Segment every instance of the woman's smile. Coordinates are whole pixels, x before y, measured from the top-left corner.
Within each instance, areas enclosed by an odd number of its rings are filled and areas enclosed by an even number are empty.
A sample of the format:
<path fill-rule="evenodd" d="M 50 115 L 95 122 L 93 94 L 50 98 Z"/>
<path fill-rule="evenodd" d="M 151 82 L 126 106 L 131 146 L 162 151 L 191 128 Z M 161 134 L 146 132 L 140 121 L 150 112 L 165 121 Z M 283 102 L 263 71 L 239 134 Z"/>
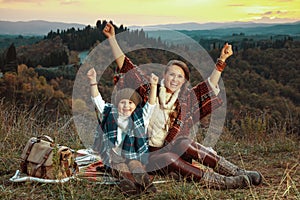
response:
<path fill-rule="evenodd" d="M 185 81 L 185 78 L 184 71 L 181 69 L 182 68 L 176 65 L 172 65 L 174 66 L 169 67 L 168 71 L 164 74 L 164 81 L 165 87 L 167 87 L 171 92 L 175 92 L 177 90 L 181 88 Z"/>

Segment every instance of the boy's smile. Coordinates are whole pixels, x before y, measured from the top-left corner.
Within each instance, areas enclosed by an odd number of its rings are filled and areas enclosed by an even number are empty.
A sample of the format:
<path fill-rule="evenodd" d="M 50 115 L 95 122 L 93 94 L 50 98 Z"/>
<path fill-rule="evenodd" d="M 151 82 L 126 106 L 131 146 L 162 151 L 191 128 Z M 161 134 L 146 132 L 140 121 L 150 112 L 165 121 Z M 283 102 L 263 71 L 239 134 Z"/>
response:
<path fill-rule="evenodd" d="M 121 99 L 119 103 L 118 104 L 118 111 L 120 115 L 128 117 L 129 116 L 133 113 L 136 108 L 136 106 L 134 102 L 128 99 Z"/>

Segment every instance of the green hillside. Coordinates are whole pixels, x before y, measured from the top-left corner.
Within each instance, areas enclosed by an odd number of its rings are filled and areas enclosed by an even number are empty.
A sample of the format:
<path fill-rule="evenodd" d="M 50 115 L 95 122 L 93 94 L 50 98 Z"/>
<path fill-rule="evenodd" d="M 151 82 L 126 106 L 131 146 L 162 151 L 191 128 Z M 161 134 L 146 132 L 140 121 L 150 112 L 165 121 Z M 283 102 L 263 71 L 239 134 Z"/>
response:
<path fill-rule="evenodd" d="M 155 179 L 158 190 L 156 194 L 144 194 L 129 199 L 300 199 L 300 167 L 299 163 L 300 139 L 300 42 L 292 27 L 286 27 L 286 33 L 277 35 L 275 32 L 256 35 L 241 29 L 227 31 L 221 30 L 203 33 L 196 31 L 182 33 L 188 34 L 207 51 L 212 60 L 216 61 L 223 43 L 228 41 L 233 45 L 234 55 L 228 59 L 228 65 L 222 75 L 227 99 L 226 118 L 222 134 L 214 148 L 218 154 L 246 169 L 259 170 L 263 176 L 263 182 L 260 186 L 234 190 L 215 190 L 202 186 L 197 182 L 184 180 L 178 181 L 165 177 L 156 176 Z M 72 112 L 72 105 L 80 113 L 86 108 L 88 102 L 72 98 L 74 79 L 82 66 L 78 57 L 79 52 L 92 50 L 106 38 L 100 33 L 106 22 L 98 21 L 96 27 L 89 27 L 79 30 L 71 29 L 49 33 L 46 37 L 33 43 L 29 42 L 25 45 L 18 46 L 20 38 L 11 37 L 6 48 L 0 54 L 0 179 L 1 183 L 0 199 L 127 199 L 115 185 L 105 185 L 86 180 L 72 180 L 63 184 L 13 183 L 9 180 L 19 168 L 20 156 L 25 145 L 30 137 L 45 134 L 54 138 L 57 143 L 68 146 L 75 150 L 86 148 L 81 139 Z M 122 26 L 115 26 L 118 33 L 124 33 L 123 40 L 119 41 L 124 46 L 128 45 L 137 49 L 127 53 L 134 63 L 139 64 L 155 63 L 166 64 L 169 59 L 183 59 L 181 55 L 163 49 L 180 49 L 187 53 L 190 47 L 178 39 L 172 44 L 173 35 L 161 34 L 157 37 L 152 37 L 148 32 L 141 30 L 130 30 Z M 104 71 L 99 84 L 99 88 L 105 100 L 110 101 L 113 85 L 114 70 L 117 64 L 113 61 Z M 209 116 L 201 122 L 196 139 L 201 142 L 206 135 L 210 120 Z M 191 71 L 191 86 L 204 79 L 190 62 L 187 63 Z M 82 99 L 90 99 L 89 86 L 82 84 L 83 93 L 79 94 Z M 99 61 L 108 55 L 99 55 Z M 148 48 L 142 48 L 144 44 L 150 44 Z M 215 38 L 218 31 L 223 33 Z M 91 116 L 96 117 L 92 111 Z M 150 48 L 154 46 L 162 48 Z M 198 63 L 202 66 L 206 63 Z"/>
<path fill-rule="evenodd" d="M 242 121 L 247 118 L 264 120 L 264 131 L 272 133 L 274 128 L 269 128 L 276 124 L 277 131 L 284 131 L 288 133 L 299 133 L 300 128 L 299 105 L 300 100 L 299 87 L 300 77 L 299 68 L 300 42 L 294 34 L 299 24 L 292 25 L 280 25 L 267 27 L 247 28 L 248 32 L 228 35 L 221 38 L 208 38 L 199 31 L 182 31 L 189 34 L 205 48 L 212 58 L 216 60 L 223 44 L 228 41 L 233 45 L 234 55 L 228 61 L 228 66 L 223 75 L 223 80 L 225 85 L 227 97 L 227 110 L 226 127 L 235 134 L 243 135 L 242 126 Z M 35 96 L 29 96 L 38 94 L 34 91 L 44 92 L 37 87 L 31 87 L 30 92 L 26 91 L 26 84 L 37 85 L 32 78 L 34 73 L 37 78 L 41 77 L 45 78 L 48 84 L 56 91 L 60 91 L 63 95 L 55 96 L 58 98 L 71 99 L 73 82 L 77 71 L 80 67 L 79 52 L 85 50 L 93 49 L 97 44 L 105 39 L 101 31 L 107 22 L 98 20 L 96 27 L 88 26 L 81 30 L 70 29 L 51 32 L 42 40 L 34 44 L 17 47 L 11 45 L 0 57 L 1 68 L 4 75 L 0 80 L 1 97 L 7 102 L 16 101 L 21 104 L 26 104 L 28 99 L 39 99 Z M 115 25 L 116 33 L 124 33 L 125 40 L 120 42 L 134 47 L 148 44 L 166 49 L 174 48 L 181 49 L 190 48 L 184 44 L 172 43 L 164 38 L 172 38 L 172 32 L 165 32 L 155 39 L 143 30 L 129 30 L 125 27 Z M 176 58 L 181 59 L 180 55 L 168 51 L 148 48 L 129 52 L 128 56 L 137 64 L 156 63 L 166 64 L 169 59 Z M 113 88 L 113 78 L 115 62 L 105 71 L 100 89 L 104 91 L 104 96 L 108 101 Z M 191 84 L 196 83 L 200 76 L 195 71 L 195 67 L 188 63 L 192 71 Z M 24 70 L 35 70 L 21 74 L 17 66 L 23 64 L 29 68 Z M 275 30 L 285 30 L 285 35 L 275 35 Z M 261 35 L 251 35 L 251 30 L 261 31 Z M 68 104 L 64 106 L 64 112 L 72 113 L 66 110 L 72 106 Z M 221 34 L 225 35 L 236 29 L 229 29 Z M 274 30 L 273 34 L 266 35 L 265 29 L 269 31 Z M 15 84 L 14 93 L 11 92 L 11 83 Z M 30 100 L 30 106 L 34 106 L 35 101 Z M 220 32 L 220 30 L 211 30 L 210 32 Z M 9 73 L 10 69 L 18 73 Z M 51 103 L 46 104 L 52 109 Z M 32 77 L 26 77 L 28 73 Z M 194 38 L 202 38 L 197 40 Z"/>

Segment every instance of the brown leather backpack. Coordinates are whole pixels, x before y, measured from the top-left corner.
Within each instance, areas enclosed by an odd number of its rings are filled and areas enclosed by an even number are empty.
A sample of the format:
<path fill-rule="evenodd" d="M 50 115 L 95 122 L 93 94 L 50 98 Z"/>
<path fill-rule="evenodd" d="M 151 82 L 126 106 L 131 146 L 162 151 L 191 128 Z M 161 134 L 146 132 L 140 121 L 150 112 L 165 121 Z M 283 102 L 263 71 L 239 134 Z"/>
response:
<path fill-rule="evenodd" d="M 69 147 L 57 145 L 55 145 L 53 139 L 46 135 L 42 135 L 42 136 L 30 138 L 25 147 L 22 153 L 21 158 L 22 159 L 21 164 L 21 170 L 22 172 L 34 177 L 49 179 L 60 179 L 68 177 L 73 175 L 78 171 L 78 167 L 74 160 L 75 160 L 73 151 Z"/>

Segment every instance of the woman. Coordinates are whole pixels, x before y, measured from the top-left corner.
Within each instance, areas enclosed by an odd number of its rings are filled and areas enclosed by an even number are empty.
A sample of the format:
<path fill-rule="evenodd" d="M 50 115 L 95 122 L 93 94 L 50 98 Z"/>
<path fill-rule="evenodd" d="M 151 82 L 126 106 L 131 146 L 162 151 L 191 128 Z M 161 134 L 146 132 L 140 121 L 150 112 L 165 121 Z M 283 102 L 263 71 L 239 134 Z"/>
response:
<path fill-rule="evenodd" d="M 215 109 L 221 105 L 221 99 L 217 96 L 219 92 L 218 83 L 222 72 L 226 65 L 225 60 L 233 54 L 231 45 L 225 44 L 221 52 L 221 54 L 211 75 L 207 80 L 198 84 L 191 89 L 186 88 L 186 84 L 189 80 L 189 71 L 187 65 L 183 62 L 177 60 L 173 60 L 168 63 L 159 89 L 156 107 L 150 120 L 147 132 L 149 136 L 149 149 L 151 152 L 149 159 L 148 170 L 153 171 L 161 170 L 167 173 L 173 172 L 178 173 L 184 177 L 191 178 L 211 187 L 223 189 L 247 187 L 249 183 L 255 185 L 260 185 L 262 178 L 260 173 L 256 171 L 249 171 L 242 169 L 228 161 L 202 145 L 193 141 L 188 137 L 190 127 L 200 119 L 211 113 L 212 109 Z M 146 100 L 149 89 L 149 85 L 145 84 L 145 79 L 139 68 L 132 63 L 124 54 L 120 48 L 115 38 L 114 26 L 108 23 L 103 30 L 104 35 L 107 37 L 117 63 L 118 67 L 117 71 L 122 74 L 126 74 L 126 80 L 133 80 L 141 86 L 136 91 Z M 193 159 L 211 168 L 215 171 L 208 171 L 199 169 L 191 164 L 191 159 Z M 128 84 L 133 85 L 123 80 L 118 82 L 118 87 L 128 87 Z"/>

